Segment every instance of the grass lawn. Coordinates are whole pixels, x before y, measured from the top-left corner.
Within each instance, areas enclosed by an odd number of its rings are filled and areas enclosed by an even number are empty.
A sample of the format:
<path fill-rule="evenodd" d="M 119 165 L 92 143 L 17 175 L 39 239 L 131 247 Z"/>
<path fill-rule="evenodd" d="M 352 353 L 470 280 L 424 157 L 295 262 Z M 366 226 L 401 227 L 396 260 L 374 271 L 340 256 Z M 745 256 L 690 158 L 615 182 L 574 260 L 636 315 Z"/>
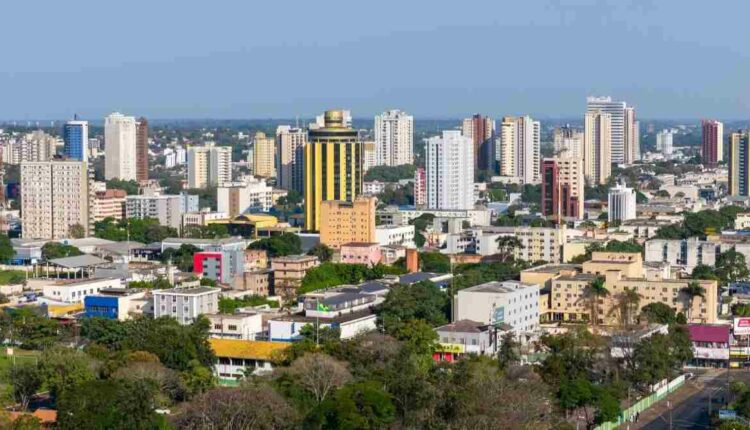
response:
<path fill-rule="evenodd" d="M 25 272 L 21 271 L 13 270 L 9 270 L 7 271 L 0 271 L 0 285 L 6 285 L 11 284 L 11 280 L 14 278 L 26 279 Z"/>

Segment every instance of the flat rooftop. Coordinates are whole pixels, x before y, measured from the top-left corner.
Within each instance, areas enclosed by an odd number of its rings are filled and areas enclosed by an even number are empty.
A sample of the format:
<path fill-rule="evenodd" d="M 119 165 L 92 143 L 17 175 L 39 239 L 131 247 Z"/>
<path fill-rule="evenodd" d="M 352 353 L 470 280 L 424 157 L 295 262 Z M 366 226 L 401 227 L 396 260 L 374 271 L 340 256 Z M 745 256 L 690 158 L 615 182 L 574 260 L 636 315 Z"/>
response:
<path fill-rule="evenodd" d="M 198 287 L 190 287 L 176 288 L 161 290 L 155 290 L 154 293 L 166 294 L 187 295 L 185 296 L 194 295 L 198 295 L 205 294 L 213 292 L 218 292 L 221 290 L 218 288 L 203 286 Z"/>
<path fill-rule="evenodd" d="M 563 270 L 580 270 L 583 265 L 577 264 L 548 264 L 539 266 L 524 270 L 524 272 L 541 273 L 557 273 Z"/>
<path fill-rule="evenodd" d="M 489 293 L 502 293 L 500 294 L 510 293 L 526 289 L 539 288 L 539 286 L 535 284 L 528 284 L 517 281 L 505 281 L 503 282 L 494 281 L 467 288 L 459 291 L 459 293 L 464 292 Z"/>

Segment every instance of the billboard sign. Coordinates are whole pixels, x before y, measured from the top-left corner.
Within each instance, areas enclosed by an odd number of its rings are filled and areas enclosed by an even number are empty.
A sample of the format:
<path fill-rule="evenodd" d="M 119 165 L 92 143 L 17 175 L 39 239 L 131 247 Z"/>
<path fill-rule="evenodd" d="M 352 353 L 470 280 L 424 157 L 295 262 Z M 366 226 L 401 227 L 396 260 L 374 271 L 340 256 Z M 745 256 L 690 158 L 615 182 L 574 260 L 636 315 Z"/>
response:
<path fill-rule="evenodd" d="M 735 317 L 733 323 L 734 321 L 733 328 L 733 335 L 750 335 L 750 317 Z"/>
<path fill-rule="evenodd" d="M 494 308 L 493 312 L 492 323 L 494 325 L 498 325 L 504 323 L 504 306 L 501 306 Z"/>

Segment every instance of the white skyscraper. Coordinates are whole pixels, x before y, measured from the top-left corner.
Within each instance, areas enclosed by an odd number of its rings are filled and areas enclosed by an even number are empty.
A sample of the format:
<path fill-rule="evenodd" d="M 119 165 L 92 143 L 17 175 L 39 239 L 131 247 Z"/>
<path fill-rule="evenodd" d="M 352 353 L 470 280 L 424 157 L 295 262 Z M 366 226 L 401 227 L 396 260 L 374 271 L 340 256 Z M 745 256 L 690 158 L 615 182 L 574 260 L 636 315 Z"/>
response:
<path fill-rule="evenodd" d="M 50 239 L 70 238 L 70 227 L 74 225 L 81 225 L 85 231 L 89 232 L 89 188 L 87 163 L 80 161 L 66 161 L 23 162 L 20 169 L 21 175 L 21 206 L 23 233 L 23 238 Z"/>
<path fill-rule="evenodd" d="M 584 119 L 584 142 L 583 146 L 584 176 L 588 183 L 592 185 L 599 184 L 605 184 L 611 174 L 611 135 L 610 131 L 611 125 L 611 115 L 607 113 L 599 111 L 587 112 Z"/>
<path fill-rule="evenodd" d="M 665 129 L 656 134 L 656 148 L 657 152 L 660 152 L 665 155 L 671 155 L 673 152 L 673 135 L 676 130 L 669 129 Z"/>
<path fill-rule="evenodd" d="M 516 117 L 504 117 L 501 123 L 499 140 L 500 148 L 497 152 L 500 156 L 500 174 L 504 176 L 518 177 L 526 184 L 540 183 L 540 121 L 534 121 L 530 116 Z"/>
<path fill-rule="evenodd" d="M 454 130 L 442 131 L 442 137 L 438 136 L 427 139 L 426 148 L 426 172 L 427 206 L 432 209 L 471 209 L 475 205 L 473 186 L 474 172 L 473 143 L 470 138 L 462 136 L 460 131 Z"/>
<path fill-rule="evenodd" d="M 231 147 L 225 146 L 215 146 L 211 143 L 198 147 L 190 147 L 187 154 L 188 176 L 188 188 L 205 188 L 211 186 L 216 186 L 226 182 L 231 181 L 231 159 L 232 151 Z"/>
<path fill-rule="evenodd" d="M 640 152 L 635 147 L 637 140 L 637 133 L 633 134 L 633 129 L 636 128 L 635 121 L 635 112 L 633 108 L 628 108 L 625 102 L 612 101 L 612 97 L 587 97 L 587 113 L 596 112 L 600 111 L 609 114 L 611 118 L 610 134 L 611 152 L 610 158 L 612 163 L 627 163 L 633 161 L 628 161 L 632 155 Z"/>
<path fill-rule="evenodd" d="M 376 148 L 376 159 L 377 165 L 384 165 L 393 166 L 409 164 L 413 163 L 413 117 L 399 110 L 389 110 L 379 115 L 375 116 L 374 133 Z"/>
<path fill-rule="evenodd" d="M 279 188 L 301 192 L 303 191 L 303 152 L 304 146 L 307 142 L 307 131 L 300 128 L 293 128 L 287 125 L 281 125 L 277 127 L 276 134 L 277 164 L 278 162 L 277 175 L 277 185 Z"/>
<path fill-rule="evenodd" d="M 554 149 L 556 154 L 565 155 L 563 156 L 583 158 L 583 133 L 579 130 L 574 129 L 568 125 L 561 127 L 556 127 L 554 130 Z"/>
<path fill-rule="evenodd" d="M 632 189 L 623 184 L 618 183 L 615 187 L 611 188 L 608 195 L 608 220 L 610 223 L 614 221 L 623 221 L 637 218 L 636 217 L 636 192 Z"/>
<path fill-rule="evenodd" d="M 105 118 L 104 132 L 105 138 L 105 179 L 136 180 L 136 119 L 131 116 L 125 116 L 116 112 Z"/>

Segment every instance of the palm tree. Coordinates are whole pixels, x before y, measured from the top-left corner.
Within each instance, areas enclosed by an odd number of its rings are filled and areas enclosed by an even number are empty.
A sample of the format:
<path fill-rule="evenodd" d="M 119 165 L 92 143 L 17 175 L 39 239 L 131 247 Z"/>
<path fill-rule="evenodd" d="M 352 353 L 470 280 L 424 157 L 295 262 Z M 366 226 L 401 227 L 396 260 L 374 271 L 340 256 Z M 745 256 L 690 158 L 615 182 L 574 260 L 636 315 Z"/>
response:
<path fill-rule="evenodd" d="M 598 325 L 599 319 L 599 300 L 604 297 L 610 294 L 609 293 L 605 286 L 605 280 L 601 277 L 596 277 L 583 289 L 583 298 L 590 308 L 590 314 L 592 323 L 594 328 Z"/>
<path fill-rule="evenodd" d="M 521 241 L 515 236 L 503 236 L 505 235 L 497 237 L 496 241 L 498 245 L 499 254 L 500 254 L 503 262 L 507 261 L 513 254 L 513 250 L 516 248 L 523 248 Z"/>
<path fill-rule="evenodd" d="M 642 297 L 634 288 L 628 288 L 626 287 L 623 292 L 617 294 L 615 298 L 617 304 L 610 310 L 610 314 L 617 312 L 621 320 L 621 324 L 627 326 L 631 325 L 634 320 L 635 313 L 639 308 L 639 304 Z"/>
<path fill-rule="evenodd" d="M 687 316 L 688 322 L 690 321 L 693 304 L 695 297 L 705 298 L 705 294 L 706 290 L 696 281 L 690 281 L 688 285 L 679 291 L 687 297 L 687 303 L 688 307 L 687 312 Z"/>

